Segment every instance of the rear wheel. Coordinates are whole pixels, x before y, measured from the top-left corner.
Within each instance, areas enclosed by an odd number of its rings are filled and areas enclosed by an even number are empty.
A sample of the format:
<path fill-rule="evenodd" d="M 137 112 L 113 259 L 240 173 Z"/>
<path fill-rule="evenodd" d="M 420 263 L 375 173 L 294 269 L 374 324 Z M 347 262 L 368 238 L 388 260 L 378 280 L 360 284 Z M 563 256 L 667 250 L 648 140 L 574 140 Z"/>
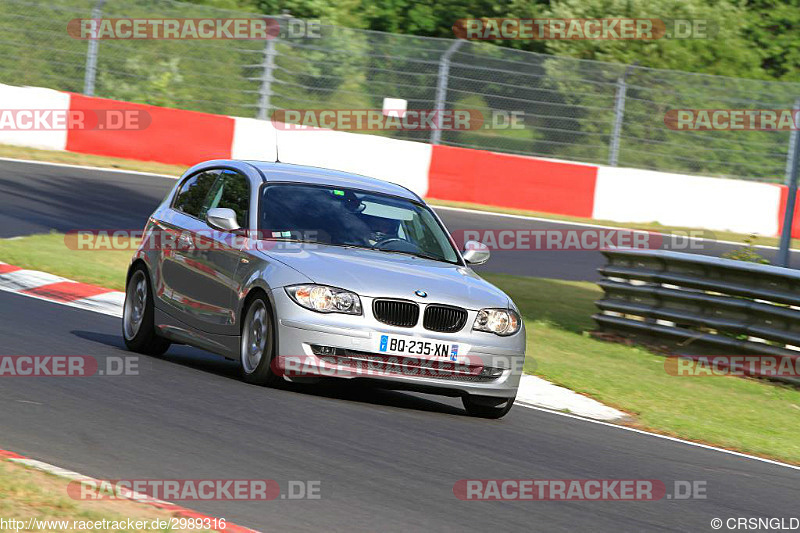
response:
<path fill-rule="evenodd" d="M 470 416 L 491 419 L 498 419 L 506 415 L 511 409 L 514 403 L 515 397 L 509 398 L 500 398 L 470 395 L 462 398 L 463 405 Z"/>
<path fill-rule="evenodd" d="M 271 386 L 278 384 L 283 378 L 273 372 L 271 366 L 274 349 L 274 326 L 269 306 L 264 297 L 260 295 L 254 298 L 247 308 L 242 326 L 240 345 L 240 363 L 242 378 L 248 383 Z"/>
<path fill-rule="evenodd" d="M 165 353 L 170 346 L 170 342 L 157 334 L 154 322 L 154 306 L 149 278 L 144 265 L 138 265 L 131 275 L 127 284 L 122 323 L 124 343 L 129 350 L 139 353 L 159 356 Z"/>

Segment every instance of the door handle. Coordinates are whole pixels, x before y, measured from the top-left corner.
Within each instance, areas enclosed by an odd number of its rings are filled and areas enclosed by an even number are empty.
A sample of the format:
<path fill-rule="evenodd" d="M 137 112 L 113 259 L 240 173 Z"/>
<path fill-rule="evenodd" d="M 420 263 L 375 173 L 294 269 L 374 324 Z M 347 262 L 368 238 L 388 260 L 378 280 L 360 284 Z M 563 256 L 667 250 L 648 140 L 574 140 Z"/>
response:
<path fill-rule="evenodd" d="M 193 240 L 191 236 L 185 233 L 180 235 L 178 239 L 178 243 L 181 247 L 186 248 L 192 248 L 193 246 Z"/>

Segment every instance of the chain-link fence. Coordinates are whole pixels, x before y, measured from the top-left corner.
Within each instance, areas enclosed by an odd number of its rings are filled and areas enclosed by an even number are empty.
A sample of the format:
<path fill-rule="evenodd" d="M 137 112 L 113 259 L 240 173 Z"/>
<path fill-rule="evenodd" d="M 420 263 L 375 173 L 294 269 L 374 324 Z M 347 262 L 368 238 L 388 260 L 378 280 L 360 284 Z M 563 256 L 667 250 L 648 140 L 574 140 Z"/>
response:
<path fill-rule="evenodd" d="M 497 112 L 522 113 L 525 128 L 464 131 L 425 131 L 384 131 L 380 134 L 442 144 L 529 155 L 674 172 L 773 181 L 784 179 L 790 133 L 786 131 L 677 131 L 665 127 L 664 116 L 669 109 L 790 109 L 800 95 L 800 85 L 686 73 L 536 54 L 475 42 L 428 38 L 323 26 L 319 38 L 252 40 L 79 40 L 67 34 L 70 19 L 138 17 L 181 18 L 258 16 L 165 0 L 4 0 L 0 5 L 0 83 L 49 87 L 117 99 L 231 115 L 266 118 L 273 109 L 381 109 L 385 97 L 406 99 L 409 109 L 478 109 L 488 116 Z"/>

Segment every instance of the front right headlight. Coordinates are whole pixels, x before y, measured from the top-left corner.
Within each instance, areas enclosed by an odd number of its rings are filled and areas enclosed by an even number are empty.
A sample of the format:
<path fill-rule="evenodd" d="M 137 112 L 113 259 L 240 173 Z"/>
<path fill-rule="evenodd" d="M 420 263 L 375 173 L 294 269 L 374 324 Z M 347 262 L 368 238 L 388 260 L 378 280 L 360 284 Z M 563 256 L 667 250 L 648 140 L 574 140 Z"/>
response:
<path fill-rule="evenodd" d="M 508 336 L 518 332 L 521 326 L 521 320 L 518 314 L 514 311 L 510 309 L 494 309 L 490 308 L 480 310 L 473 325 L 473 330 L 489 332 L 502 336 Z"/>
<path fill-rule="evenodd" d="M 361 302 L 358 295 L 350 291 L 328 286 L 312 284 L 305 284 L 285 287 L 287 294 L 298 304 L 308 309 L 323 313 L 340 313 L 358 315 L 362 314 Z"/>

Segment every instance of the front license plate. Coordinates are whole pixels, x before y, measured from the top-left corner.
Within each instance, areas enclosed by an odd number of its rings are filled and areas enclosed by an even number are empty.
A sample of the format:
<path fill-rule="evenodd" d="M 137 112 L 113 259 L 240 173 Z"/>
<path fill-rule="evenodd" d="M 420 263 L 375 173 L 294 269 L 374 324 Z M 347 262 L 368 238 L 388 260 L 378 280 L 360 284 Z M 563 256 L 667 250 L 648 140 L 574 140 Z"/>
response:
<path fill-rule="evenodd" d="M 457 362 L 469 351 L 469 345 L 462 343 L 455 343 L 445 342 L 409 336 L 387 335 L 385 334 L 378 337 L 375 352 L 387 354 L 426 358 L 444 359 Z"/>

